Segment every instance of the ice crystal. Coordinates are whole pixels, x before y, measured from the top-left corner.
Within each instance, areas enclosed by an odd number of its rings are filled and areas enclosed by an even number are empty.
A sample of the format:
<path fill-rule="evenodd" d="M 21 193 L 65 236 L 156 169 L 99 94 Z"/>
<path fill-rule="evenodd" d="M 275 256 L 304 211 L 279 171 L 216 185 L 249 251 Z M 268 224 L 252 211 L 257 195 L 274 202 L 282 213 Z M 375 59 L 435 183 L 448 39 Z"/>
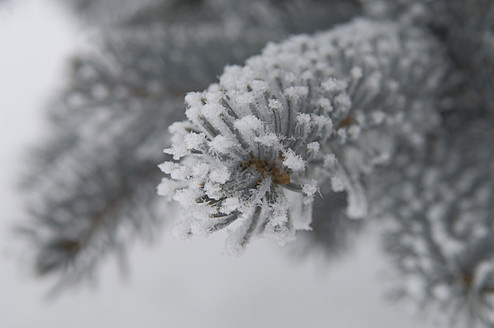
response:
<path fill-rule="evenodd" d="M 261 55 L 250 58 L 244 67 L 234 66 L 227 67 L 218 84 L 211 85 L 205 92 L 191 93 L 186 96 L 186 121 L 176 123 L 169 129 L 174 134 L 172 146 L 164 150 L 175 160 L 161 164 L 161 168 L 167 176 L 159 188 L 159 192 L 179 202 L 187 209 L 189 216 L 177 230 L 185 235 L 210 233 L 234 224 L 236 228 L 229 240 L 232 251 L 241 250 L 255 233 L 266 236 L 283 243 L 293 239 L 296 230 L 310 229 L 312 203 L 320 184 L 330 184 L 335 191 L 345 191 L 347 195 L 347 216 L 354 218 L 366 217 L 367 203 L 362 177 L 377 164 L 384 163 L 391 157 L 397 139 L 421 145 L 424 133 L 436 124 L 435 100 L 428 92 L 439 88 L 446 69 L 445 60 L 434 42 L 414 29 L 401 30 L 400 25 L 357 20 L 326 33 L 296 36 L 283 43 L 268 45 Z M 384 69 L 382 63 L 393 63 Z"/>

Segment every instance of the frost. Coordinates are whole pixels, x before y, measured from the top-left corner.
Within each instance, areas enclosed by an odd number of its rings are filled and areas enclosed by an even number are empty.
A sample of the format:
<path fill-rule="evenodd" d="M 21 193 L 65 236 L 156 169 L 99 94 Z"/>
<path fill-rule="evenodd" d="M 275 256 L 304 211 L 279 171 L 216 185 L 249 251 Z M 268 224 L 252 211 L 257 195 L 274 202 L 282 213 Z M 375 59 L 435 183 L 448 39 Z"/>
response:
<path fill-rule="evenodd" d="M 373 121 L 377 124 L 381 124 L 384 120 L 386 116 L 385 115 L 382 111 L 375 111 L 372 115 L 372 117 Z"/>
<path fill-rule="evenodd" d="M 317 142 L 312 142 L 308 144 L 307 145 L 307 149 L 310 151 L 314 152 L 318 152 L 320 149 L 320 144 Z"/>
<path fill-rule="evenodd" d="M 493 182 L 491 169 L 485 166 L 485 162 L 492 163 L 494 157 L 492 132 L 487 132 L 492 125 L 492 120 L 463 122 L 463 132 L 443 135 L 434 145 L 434 153 L 442 155 L 432 161 L 424 155 L 424 150 L 401 150 L 395 158 L 395 163 L 381 179 L 383 186 L 376 192 L 390 195 L 385 202 L 379 202 L 380 212 L 393 221 L 393 225 L 385 228 L 386 247 L 392 258 L 398 275 L 411 277 L 418 283 L 412 289 L 400 278 L 394 282 L 396 290 L 404 290 L 403 296 L 413 300 L 418 307 L 442 309 L 440 315 L 444 320 L 444 312 L 448 313 L 446 327 L 455 324 L 461 319 L 467 323 L 466 327 L 474 323 L 483 322 L 479 327 L 490 327 L 494 321 L 489 316 L 492 311 L 492 290 L 494 274 L 494 243 L 492 228 L 494 224 L 494 203 L 492 197 L 481 197 L 487 189 L 493 190 Z"/>
<path fill-rule="evenodd" d="M 221 167 L 213 170 L 211 172 L 209 176 L 209 179 L 214 182 L 221 184 L 222 184 L 226 183 L 229 179 L 230 178 L 230 174 L 228 168 L 226 167 Z"/>
<path fill-rule="evenodd" d="M 351 101 L 348 95 L 344 94 L 339 94 L 335 99 L 335 103 L 343 108 L 350 108 L 351 104 Z"/>
<path fill-rule="evenodd" d="M 219 200 L 222 198 L 223 194 L 220 185 L 210 182 L 206 182 L 204 185 L 204 191 L 208 198 L 215 200 Z"/>
<path fill-rule="evenodd" d="M 204 163 L 199 163 L 193 167 L 192 168 L 192 174 L 197 178 L 205 178 L 207 175 L 210 169 L 210 166 Z"/>
<path fill-rule="evenodd" d="M 301 114 L 297 115 L 297 120 L 299 124 L 309 124 L 311 120 L 310 116 L 311 115 L 303 113 L 305 114 Z"/>
<path fill-rule="evenodd" d="M 173 145 L 165 151 L 172 155 L 175 162 L 165 162 L 160 168 L 182 187 L 175 190 L 175 198 L 186 210 L 188 218 L 182 221 L 184 233 L 205 235 L 228 227 L 228 253 L 240 253 L 253 236 L 263 236 L 283 244 L 293 239 L 297 230 L 310 229 L 313 202 L 321 186 L 330 187 L 335 192 L 344 192 L 348 201 L 343 216 L 362 219 L 369 212 L 365 178 L 377 164 L 384 164 L 391 158 L 397 140 L 407 141 L 427 132 L 423 119 L 436 109 L 427 92 L 418 92 L 416 88 L 425 87 L 430 75 L 437 80 L 445 70 L 445 62 L 432 41 L 424 48 L 433 55 L 431 61 L 423 62 L 423 49 L 415 51 L 408 46 L 422 36 L 416 31 L 389 23 L 356 20 L 329 32 L 294 37 L 280 44 L 269 44 L 262 53 L 247 60 L 245 66 L 228 66 L 217 83 L 202 92 L 186 94 L 186 121 L 173 125 Z M 414 78 L 413 94 L 423 95 L 416 100 L 417 107 L 410 108 L 406 100 L 409 93 L 408 70 L 413 70 Z M 380 61 L 408 63 L 402 70 L 381 70 Z M 388 81 L 396 81 L 400 87 L 390 91 Z M 386 104 L 386 111 L 375 107 L 379 103 Z"/>
<path fill-rule="evenodd" d="M 280 101 L 276 99 L 270 99 L 268 105 L 270 109 L 282 110 L 283 108 L 283 107 Z"/>
<path fill-rule="evenodd" d="M 333 108 L 329 99 L 325 98 L 321 98 L 317 100 L 317 104 L 326 111 L 329 112 L 330 112 L 334 109 Z"/>
<path fill-rule="evenodd" d="M 293 150 L 289 149 L 288 149 L 284 151 L 283 155 L 284 157 L 283 164 L 290 169 L 294 171 L 303 171 L 305 167 L 305 164 L 301 156 L 296 154 Z"/>
<path fill-rule="evenodd" d="M 295 100 L 304 97 L 306 97 L 308 93 L 308 88 L 306 87 L 292 87 L 285 89 L 285 91 L 284 92 L 287 97 Z"/>
<path fill-rule="evenodd" d="M 337 160 L 335 155 L 333 154 L 328 154 L 324 156 L 324 164 L 323 166 L 332 170 L 336 166 Z"/>
<path fill-rule="evenodd" d="M 186 135 L 184 139 L 184 142 L 188 150 L 196 149 L 200 149 L 206 140 L 205 136 L 203 133 L 199 134 L 191 133 L 187 135 Z"/>
<path fill-rule="evenodd" d="M 258 137 L 255 138 L 254 141 L 259 143 L 265 146 L 276 148 L 278 148 L 279 143 L 280 145 L 280 140 L 278 136 L 277 135 L 273 133 L 271 133 Z"/>
<path fill-rule="evenodd" d="M 229 152 L 235 145 L 234 141 L 231 139 L 221 135 L 216 135 L 213 139 L 209 144 L 212 150 L 219 153 L 223 153 L 224 154 Z"/>
<path fill-rule="evenodd" d="M 322 83 L 322 88 L 329 92 L 340 92 L 345 90 L 347 86 L 345 82 L 341 80 L 338 80 L 334 78 L 331 78 L 326 81 Z"/>
<path fill-rule="evenodd" d="M 305 196 L 304 202 L 308 204 L 310 204 L 312 201 L 316 192 L 318 191 L 318 187 L 317 182 L 316 180 L 311 180 L 311 181 L 307 183 L 302 186 L 302 190 L 306 197 Z"/>
<path fill-rule="evenodd" d="M 157 191 L 158 195 L 166 197 L 170 200 L 171 200 L 177 189 L 183 186 L 183 184 L 179 182 L 169 179 L 163 178 L 161 182 L 157 188 Z"/>
<path fill-rule="evenodd" d="M 176 160 L 178 160 L 183 157 L 189 154 L 191 152 L 190 151 L 184 143 L 180 143 L 182 144 L 175 144 L 171 147 L 173 148 L 168 148 L 163 150 L 164 153 L 173 155 L 173 159 Z"/>
<path fill-rule="evenodd" d="M 250 135 L 254 133 L 254 131 L 257 131 L 261 129 L 262 125 L 262 123 L 258 118 L 253 115 L 249 115 L 249 116 L 244 117 L 234 122 L 234 126 L 240 131 L 246 134 Z"/>
<path fill-rule="evenodd" d="M 226 213 L 230 213 L 235 211 L 235 210 L 241 206 L 241 203 L 238 197 L 235 197 L 231 198 L 226 198 L 222 204 L 222 208 L 221 210 Z"/>

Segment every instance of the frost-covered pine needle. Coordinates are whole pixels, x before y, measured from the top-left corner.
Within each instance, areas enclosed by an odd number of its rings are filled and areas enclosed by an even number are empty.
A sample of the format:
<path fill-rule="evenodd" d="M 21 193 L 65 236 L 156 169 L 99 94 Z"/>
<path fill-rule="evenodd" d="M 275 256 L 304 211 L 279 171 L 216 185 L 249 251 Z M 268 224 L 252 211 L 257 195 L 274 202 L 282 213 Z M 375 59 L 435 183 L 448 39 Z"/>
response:
<path fill-rule="evenodd" d="M 345 191 L 347 195 L 347 216 L 354 218 L 366 217 L 367 211 L 365 187 L 362 178 L 377 164 L 386 163 L 392 155 L 396 142 L 403 140 L 414 145 L 420 145 L 426 132 L 437 123 L 436 96 L 447 68 L 446 61 L 435 42 L 414 29 L 402 29 L 399 25 L 362 20 L 357 20 L 325 33 L 296 36 L 280 44 L 269 44 L 261 55 L 250 58 L 244 67 L 235 66 L 227 67 L 218 84 L 211 85 L 205 92 L 191 93 L 186 96 L 187 120 L 172 125 L 173 145 L 164 152 L 173 155 L 173 161 L 164 162 L 160 167 L 167 176 L 159 187 L 159 192 L 181 203 L 189 216 L 176 229 L 179 235 L 207 234 L 232 225 L 228 250 L 234 253 L 242 249 L 253 235 L 262 235 L 284 243 L 293 239 L 296 229 L 310 229 L 312 203 L 321 184 L 330 184 L 334 191 Z"/>

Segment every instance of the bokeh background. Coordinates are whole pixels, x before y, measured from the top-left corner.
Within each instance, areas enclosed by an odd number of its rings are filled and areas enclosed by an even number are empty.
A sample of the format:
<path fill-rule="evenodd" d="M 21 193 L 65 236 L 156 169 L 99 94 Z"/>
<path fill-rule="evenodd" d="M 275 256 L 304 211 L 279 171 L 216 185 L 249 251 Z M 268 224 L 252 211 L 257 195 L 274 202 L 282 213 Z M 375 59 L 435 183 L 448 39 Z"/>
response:
<path fill-rule="evenodd" d="M 411 316 L 404 307 L 387 302 L 384 296 L 386 281 L 386 262 L 380 252 L 377 239 L 373 233 L 364 233 L 348 256 L 329 262 L 319 253 L 303 258 L 291 255 L 288 251 L 266 241 L 256 240 L 242 257 L 232 258 L 222 254 L 224 235 L 219 233 L 208 239 L 174 240 L 167 225 L 154 243 L 132 245 L 128 258 L 128 271 L 124 275 L 114 261 L 107 261 L 99 272 L 97 283 L 77 287 L 54 298 L 47 297 L 52 282 L 37 279 L 29 266 L 30 251 L 28 245 L 11 230 L 23 217 L 23 196 L 15 188 L 21 172 L 36 164 L 25 160 L 30 145 L 45 134 L 44 111 L 57 89 L 63 87 L 66 62 L 70 55 L 87 46 L 91 31 L 78 25 L 66 8 L 53 1 L 41 0 L 16 0 L 0 5 L 0 221 L 0 328 L 61 327 L 146 327 L 339 327 L 348 328 L 425 327 L 424 323 Z"/>

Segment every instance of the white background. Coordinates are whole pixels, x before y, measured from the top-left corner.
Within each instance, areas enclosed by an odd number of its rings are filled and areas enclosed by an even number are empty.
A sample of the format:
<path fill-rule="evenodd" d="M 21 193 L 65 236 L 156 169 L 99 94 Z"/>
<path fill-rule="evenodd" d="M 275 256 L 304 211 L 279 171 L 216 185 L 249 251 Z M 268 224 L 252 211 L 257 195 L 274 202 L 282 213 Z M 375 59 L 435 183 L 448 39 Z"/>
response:
<path fill-rule="evenodd" d="M 64 62 L 68 56 L 86 42 L 86 32 L 72 20 L 71 14 L 56 6 L 56 1 L 38 0 L 17 0 L 17 5 L 7 4 L 0 8 L 0 301 L 0 328 L 143 327 L 297 327 L 390 328 L 424 327 L 423 323 L 414 321 L 402 308 L 388 303 L 383 299 L 385 261 L 379 252 L 376 239 L 371 235 L 361 239 L 356 250 L 343 259 L 329 263 L 316 256 L 301 260 L 291 257 L 286 250 L 262 241 L 255 241 L 241 258 L 232 258 L 222 255 L 224 236 L 220 234 L 208 239 L 197 239 L 185 242 L 174 240 L 166 228 L 156 245 L 134 245 L 130 254 L 131 276 L 123 281 L 113 262 L 109 260 L 100 273 L 99 285 L 95 288 L 85 286 L 66 293 L 56 300 L 46 301 L 46 292 L 51 285 L 35 278 L 28 266 L 25 247 L 11 231 L 12 224 L 23 219 L 22 196 L 13 188 L 22 170 L 36 164 L 24 161 L 28 146 L 44 133 L 43 112 L 56 89 L 63 86 Z"/>

